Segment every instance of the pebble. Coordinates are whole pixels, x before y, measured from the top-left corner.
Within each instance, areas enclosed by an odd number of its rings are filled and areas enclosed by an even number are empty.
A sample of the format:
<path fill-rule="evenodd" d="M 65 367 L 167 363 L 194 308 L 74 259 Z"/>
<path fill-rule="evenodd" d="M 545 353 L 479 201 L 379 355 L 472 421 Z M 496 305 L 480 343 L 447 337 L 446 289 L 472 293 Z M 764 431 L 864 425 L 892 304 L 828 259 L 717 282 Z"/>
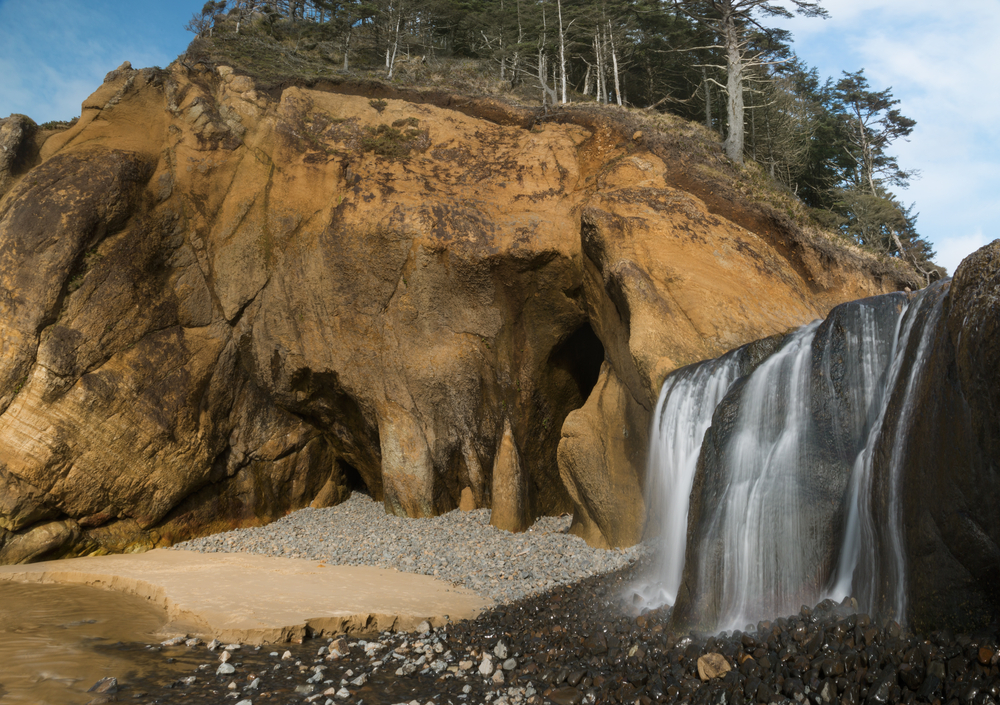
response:
<path fill-rule="evenodd" d="M 472 590 L 499 603 L 509 603 L 563 585 L 571 584 L 591 575 L 608 573 L 634 562 L 646 552 L 643 546 L 609 550 L 589 547 L 582 539 L 567 533 L 573 519 L 569 516 L 540 517 L 527 532 L 512 533 L 490 526 L 490 510 L 454 511 L 437 517 L 416 519 L 387 515 L 382 504 L 357 491 L 346 501 L 332 508 L 299 510 L 265 526 L 235 530 L 176 544 L 173 548 L 203 552 L 237 552 L 318 560 L 337 565 L 364 565 L 429 575 Z M 426 621 L 417 630 L 426 634 L 432 630 Z"/>

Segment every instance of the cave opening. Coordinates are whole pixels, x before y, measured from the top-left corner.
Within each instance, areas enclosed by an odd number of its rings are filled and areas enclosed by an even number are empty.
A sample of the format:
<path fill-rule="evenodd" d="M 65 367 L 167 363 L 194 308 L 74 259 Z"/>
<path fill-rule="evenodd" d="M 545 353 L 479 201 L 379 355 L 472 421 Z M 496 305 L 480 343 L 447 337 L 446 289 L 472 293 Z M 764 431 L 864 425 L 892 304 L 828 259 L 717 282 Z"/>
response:
<path fill-rule="evenodd" d="M 600 373 L 601 366 L 605 358 L 605 348 L 588 321 L 577 329 L 554 349 L 550 358 L 552 366 L 556 369 L 565 371 L 575 383 L 579 394 L 581 407 L 596 386 Z"/>
<path fill-rule="evenodd" d="M 368 487 L 359 471 L 351 464 L 342 458 L 338 457 L 335 461 L 335 471 L 340 475 L 340 484 L 352 492 L 358 492 L 372 498 L 372 493 Z"/>

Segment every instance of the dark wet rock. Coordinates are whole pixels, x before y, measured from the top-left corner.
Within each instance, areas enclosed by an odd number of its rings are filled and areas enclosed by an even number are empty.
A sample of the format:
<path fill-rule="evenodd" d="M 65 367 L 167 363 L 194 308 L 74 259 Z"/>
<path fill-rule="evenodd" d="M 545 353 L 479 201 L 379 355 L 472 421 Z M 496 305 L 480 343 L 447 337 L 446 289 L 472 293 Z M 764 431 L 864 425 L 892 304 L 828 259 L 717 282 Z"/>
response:
<path fill-rule="evenodd" d="M 1000 315 L 1000 241 L 995 241 L 966 258 L 956 272 L 945 302 L 939 332 L 929 353 L 926 372 L 913 400 L 920 413 L 914 416 L 910 444 L 901 469 L 905 478 L 903 501 L 911 619 L 916 628 L 928 630 L 946 626 L 970 630 L 987 624 L 1000 613 L 1000 523 L 995 512 L 1000 500 Z"/>
<path fill-rule="evenodd" d="M 583 700 L 583 693 L 572 687 L 562 687 L 548 691 L 546 697 L 557 705 L 580 705 Z"/>
<path fill-rule="evenodd" d="M 238 652 L 240 672 L 218 682 L 214 677 L 199 678 L 174 689 L 155 683 L 129 684 L 150 694 L 135 701 L 144 705 L 176 701 L 182 692 L 186 703 L 213 705 L 229 701 L 228 682 L 235 681 L 237 698 L 261 702 L 298 702 L 307 697 L 380 705 L 410 701 L 477 704 L 505 699 L 511 705 L 654 703 L 701 705 L 765 705 L 778 702 L 796 705 L 893 705 L 917 702 L 944 705 L 996 705 L 1000 687 L 1000 669 L 979 663 L 979 648 L 998 642 L 993 630 L 975 637 L 942 632 L 930 637 L 894 629 L 888 622 L 872 627 L 863 616 L 847 615 L 833 603 L 816 606 L 806 619 L 801 615 L 760 624 L 763 629 L 708 637 L 692 635 L 678 641 L 668 634 L 668 610 L 650 611 L 637 621 L 629 612 L 622 596 L 641 567 L 597 577 L 512 604 L 501 605 L 470 622 L 448 625 L 426 635 L 381 633 L 363 639 L 344 637 L 342 657 L 328 662 L 317 646 L 332 647 L 331 638 L 257 650 L 245 647 Z M 197 667 L 218 658 L 203 645 L 188 649 L 182 643 L 155 653 L 143 646 L 135 656 L 190 664 L 192 674 L 201 674 Z M 501 642 L 517 664 L 498 685 L 474 672 L 486 653 L 499 666 L 495 650 Z M 722 655 L 735 668 L 705 683 L 698 674 L 698 661 L 708 654 Z M 448 666 L 441 674 L 426 666 L 404 678 L 393 675 L 403 661 L 414 663 L 422 656 L 442 659 Z M 812 657 L 802 651 L 788 656 L 800 626 L 806 630 L 806 641 L 822 634 L 820 650 Z M 858 626 L 875 631 L 871 646 L 849 647 Z M 609 651 L 593 655 L 585 643 L 600 633 Z M 462 662 L 470 664 L 463 675 L 455 673 Z M 343 698 L 336 696 L 342 687 L 350 693 Z M 316 666 L 326 666 L 317 680 Z"/>

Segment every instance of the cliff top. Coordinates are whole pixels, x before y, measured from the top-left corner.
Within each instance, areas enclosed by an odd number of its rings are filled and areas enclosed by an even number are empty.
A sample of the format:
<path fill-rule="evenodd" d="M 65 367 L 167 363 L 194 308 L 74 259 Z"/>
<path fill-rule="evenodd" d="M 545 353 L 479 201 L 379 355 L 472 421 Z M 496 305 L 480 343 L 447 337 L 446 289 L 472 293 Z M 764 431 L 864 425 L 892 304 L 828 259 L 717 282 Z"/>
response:
<path fill-rule="evenodd" d="M 228 66 L 253 79 L 258 90 L 277 100 L 288 86 L 368 97 L 374 101 L 397 99 L 444 107 L 502 125 L 516 125 L 530 129 L 548 123 L 577 125 L 590 129 L 598 123 L 614 134 L 620 145 L 632 141 L 671 164 L 671 185 L 701 198 L 711 211 L 759 234 L 772 232 L 771 244 L 790 260 L 805 242 L 836 261 L 855 260 L 858 267 L 916 290 L 926 283 L 907 261 L 860 247 L 850 237 L 823 226 L 805 204 L 755 162 L 736 164 L 724 157 L 720 135 L 697 122 L 656 110 L 603 105 L 588 97 L 563 105 L 543 106 L 537 86 L 521 84 L 518 88 L 496 78 L 482 60 L 420 56 L 398 58 L 394 77 L 387 81 L 384 67 L 344 67 L 335 59 L 336 47 L 324 38 L 321 26 L 304 22 L 291 25 L 271 25 L 266 32 L 252 26 L 239 35 L 229 30 L 196 37 L 178 61 L 190 68 Z"/>

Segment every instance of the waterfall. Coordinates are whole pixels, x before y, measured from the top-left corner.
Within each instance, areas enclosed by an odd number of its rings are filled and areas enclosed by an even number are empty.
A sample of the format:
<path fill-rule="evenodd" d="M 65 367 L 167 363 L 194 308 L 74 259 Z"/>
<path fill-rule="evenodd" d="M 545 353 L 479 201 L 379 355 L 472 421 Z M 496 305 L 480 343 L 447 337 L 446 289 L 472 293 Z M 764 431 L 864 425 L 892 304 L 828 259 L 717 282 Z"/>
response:
<path fill-rule="evenodd" d="M 868 612 L 883 612 L 903 622 L 905 616 L 905 560 L 900 499 L 901 461 L 912 418 L 914 390 L 924 368 L 933 335 L 942 314 L 945 287 L 938 284 L 921 291 L 900 318 L 886 390 L 897 390 L 902 395 L 900 409 L 894 424 L 887 425 L 888 398 L 883 399 L 864 448 L 857 455 L 852 471 L 847 526 L 839 563 L 828 596 L 836 600 L 854 594 Z M 877 477 L 874 467 L 875 452 L 886 435 L 891 448 L 888 471 L 884 477 Z M 916 349 L 911 360 L 907 354 L 915 329 L 917 333 Z M 873 505 L 873 498 L 881 495 L 886 500 L 884 509 Z M 886 520 L 879 530 L 878 518 Z"/>
<path fill-rule="evenodd" d="M 779 349 L 754 368 L 736 354 L 676 371 L 665 380 L 652 424 L 649 471 L 649 516 L 660 535 L 657 558 L 643 597 L 647 607 L 680 601 L 676 608 L 691 625 L 707 631 L 727 630 L 794 612 L 827 597 L 858 596 L 863 609 L 880 610 L 902 618 L 905 605 L 905 572 L 899 486 L 901 458 L 915 389 L 946 289 L 935 285 L 909 301 L 903 293 L 871 298 L 836 307 L 825 322 L 816 321 L 787 336 Z M 888 470 L 876 469 L 875 448 L 890 447 Z M 679 598 L 682 575 L 688 594 Z M 886 408 L 899 410 L 890 421 Z"/>
<path fill-rule="evenodd" d="M 735 352 L 723 357 L 689 366 L 675 372 L 665 380 L 655 409 L 648 466 L 650 505 L 656 509 L 649 515 L 656 524 L 654 530 L 660 541 L 651 578 L 642 591 L 644 606 L 652 609 L 675 602 L 684 563 L 688 517 L 688 502 L 704 435 L 711 422 L 713 412 L 739 374 L 740 356 Z"/>
<path fill-rule="evenodd" d="M 724 450 L 728 458 L 728 484 L 711 520 L 717 531 L 725 558 L 720 567 L 703 562 L 703 572 L 721 570 L 719 618 L 723 629 L 741 628 L 749 621 L 757 621 L 755 613 L 774 614 L 790 601 L 800 605 L 800 582 L 814 549 L 802 521 L 804 510 L 797 476 L 804 463 L 803 442 L 809 432 L 809 376 L 812 342 L 818 324 L 814 323 L 793 334 L 790 341 L 770 358 L 747 380 L 734 434 Z"/>

